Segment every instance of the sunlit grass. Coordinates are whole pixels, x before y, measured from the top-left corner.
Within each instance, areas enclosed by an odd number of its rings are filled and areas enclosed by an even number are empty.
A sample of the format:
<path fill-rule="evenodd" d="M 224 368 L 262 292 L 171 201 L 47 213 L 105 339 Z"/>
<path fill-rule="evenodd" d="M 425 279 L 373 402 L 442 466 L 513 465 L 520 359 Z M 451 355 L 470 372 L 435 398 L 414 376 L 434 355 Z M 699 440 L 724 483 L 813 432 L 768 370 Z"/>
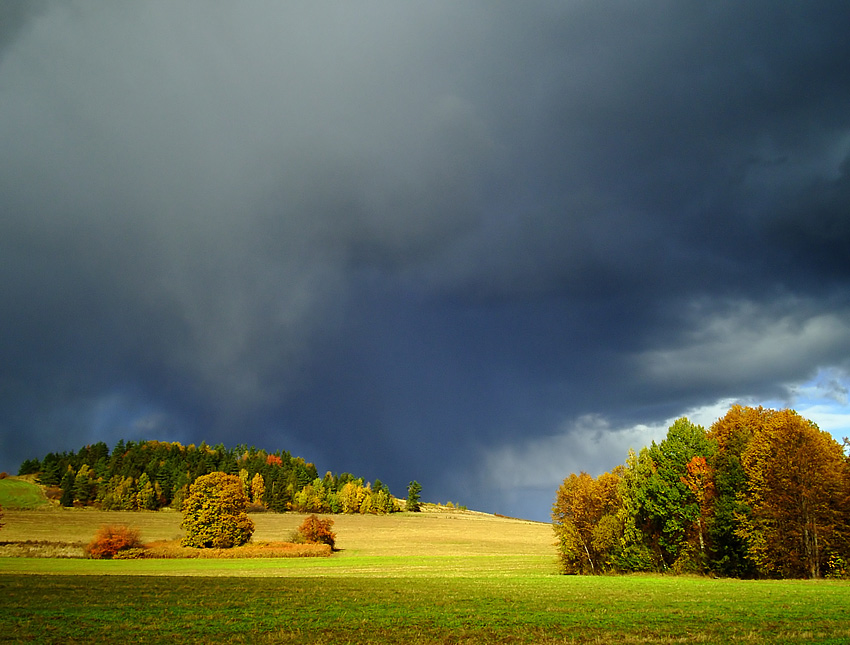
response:
<path fill-rule="evenodd" d="M 0 575 L 0 627 L 7 638 L 83 642 L 151 642 L 172 639 L 179 633 L 179 642 L 233 641 L 238 642 L 581 642 L 704 643 L 845 642 L 850 636 L 850 626 L 845 609 L 850 599 L 850 585 L 838 582 L 759 582 L 653 577 L 564 577 L 555 575 L 445 574 L 435 565 L 426 575 L 406 576 L 320 567 L 331 575 L 276 577 L 252 576 L 264 568 L 251 566 L 238 577 L 214 577 L 150 576 Z"/>
<path fill-rule="evenodd" d="M 42 491 L 41 487 L 25 480 L 9 478 L 4 478 L 0 480 L 0 504 L 5 510 L 16 509 L 24 509 L 29 510 L 41 508 L 49 506 L 49 502 Z"/>
<path fill-rule="evenodd" d="M 376 517 L 334 516 L 341 551 L 328 558 L 201 560 L 191 559 L 118 561 L 0 558 L 0 633 L 6 641 L 58 642 L 415 643 L 753 643 L 850 642 L 850 583 L 838 581 L 786 581 L 762 582 L 667 576 L 580 577 L 558 576 L 550 526 L 470 514 Z M 178 513 L 123 514 L 118 520 L 90 511 L 11 515 L 10 530 L 19 519 L 38 531 L 40 522 L 53 522 L 56 538 L 85 537 L 82 518 L 92 521 L 91 534 L 101 522 L 134 524 L 160 539 L 170 539 L 179 528 Z M 259 540 L 274 540 L 296 527 L 303 516 L 255 515 Z M 66 529 L 57 518 L 73 520 Z"/>

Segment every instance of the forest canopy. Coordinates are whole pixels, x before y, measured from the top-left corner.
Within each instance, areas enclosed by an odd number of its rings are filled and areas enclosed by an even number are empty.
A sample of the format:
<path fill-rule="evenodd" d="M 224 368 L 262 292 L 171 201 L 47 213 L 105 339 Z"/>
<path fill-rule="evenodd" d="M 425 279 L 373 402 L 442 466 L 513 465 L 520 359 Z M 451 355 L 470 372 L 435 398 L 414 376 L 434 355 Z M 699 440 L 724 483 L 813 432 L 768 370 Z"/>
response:
<path fill-rule="evenodd" d="M 119 441 L 111 452 L 104 442 L 86 446 L 75 452 L 49 453 L 42 459 L 28 459 L 20 466 L 19 475 L 36 474 L 39 482 L 55 495 L 63 506 L 92 505 L 107 510 L 156 510 L 167 507 L 180 510 L 192 484 L 200 477 L 217 471 L 238 476 L 253 510 L 292 511 L 315 513 L 361 513 L 384 514 L 398 509 L 387 486 L 378 480 L 371 484 L 349 473 L 337 475 L 329 472 L 320 478 L 315 465 L 284 451 L 271 452 L 242 445 L 229 449 L 220 444 L 213 447 L 206 444 L 184 446 L 177 442 L 145 441 Z"/>
<path fill-rule="evenodd" d="M 850 560 L 850 459 L 831 435 L 793 411 L 735 406 L 707 430 L 683 417 L 675 422 L 662 442 L 629 453 L 624 464 L 595 478 L 583 472 L 569 475 L 558 489 L 552 513 L 562 573 L 587 574 L 646 571 L 690 572 L 750 578 L 847 577 Z"/>

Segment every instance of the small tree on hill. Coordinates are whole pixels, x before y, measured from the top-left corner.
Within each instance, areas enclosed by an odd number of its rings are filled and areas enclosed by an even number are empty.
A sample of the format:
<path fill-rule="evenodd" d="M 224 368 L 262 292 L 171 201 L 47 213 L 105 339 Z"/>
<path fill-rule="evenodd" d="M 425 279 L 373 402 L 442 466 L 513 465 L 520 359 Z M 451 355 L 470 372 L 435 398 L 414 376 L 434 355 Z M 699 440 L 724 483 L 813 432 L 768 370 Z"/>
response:
<path fill-rule="evenodd" d="M 1 529 L 4 525 L 3 521 L 2 523 L 3 514 L 3 510 L 1 504 L 0 507 L 0 527 Z"/>
<path fill-rule="evenodd" d="M 406 504 L 406 510 L 409 511 L 416 512 L 420 511 L 420 494 L 423 486 L 416 481 L 409 482 L 408 493 Z"/>
<path fill-rule="evenodd" d="M 182 504 L 183 520 L 181 526 L 186 532 L 186 537 L 180 542 L 185 546 L 200 548 L 228 548 L 245 544 L 253 534 L 254 524 L 245 512 L 248 501 L 239 477 L 221 472 L 214 472 L 200 477 L 191 485 L 188 496 Z"/>
<path fill-rule="evenodd" d="M 327 544 L 333 549 L 335 545 L 335 540 L 336 534 L 331 530 L 334 523 L 332 519 L 321 519 L 314 514 L 307 517 L 297 530 L 297 536 L 306 543 Z"/>
<path fill-rule="evenodd" d="M 138 529 L 124 526 L 104 526 L 99 529 L 93 539 L 87 546 L 85 550 L 89 557 L 97 559 L 111 559 L 120 551 L 142 547 L 142 543 Z"/>

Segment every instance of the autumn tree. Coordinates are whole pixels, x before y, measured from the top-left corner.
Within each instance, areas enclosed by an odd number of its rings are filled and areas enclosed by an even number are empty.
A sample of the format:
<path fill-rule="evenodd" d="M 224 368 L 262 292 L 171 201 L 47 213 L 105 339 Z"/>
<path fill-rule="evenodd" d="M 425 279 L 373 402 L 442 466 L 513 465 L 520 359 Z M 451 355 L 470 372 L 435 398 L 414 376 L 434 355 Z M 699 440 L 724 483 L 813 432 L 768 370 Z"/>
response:
<path fill-rule="evenodd" d="M 768 411 L 763 409 L 734 405 L 724 416 L 712 424 L 708 434 L 717 445 L 717 451 L 709 463 L 714 471 L 714 496 L 711 515 L 707 521 L 707 533 L 712 544 L 711 569 L 723 575 L 746 578 L 754 577 L 757 573 L 753 562 L 748 558 L 745 540 L 737 533 L 740 522 L 750 516 L 751 510 L 745 500 L 745 492 L 747 485 L 747 475 L 741 462 L 741 458 L 754 434 L 763 423 Z"/>
<path fill-rule="evenodd" d="M 346 513 L 359 513 L 367 492 L 360 479 L 356 480 L 351 480 L 345 483 L 338 493 L 338 497 L 341 512 Z"/>
<path fill-rule="evenodd" d="M 558 545 L 561 568 L 564 573 L 601 573 L 615 568 L 622 530 L 622 524 L 619 512 L 622 505 L 618 491 L 623 467 L 618 467 L 613 473 L 605 473 L 596 480 L 585 472 L 568 476 L 558 489 L 552 515 Z"/>
<path fill-rule="evenodd" d="M 246 543 L 254 532 L 254 523 L 245 512 L 248 501 L 239 476 L 219 472 L 213 472 L 196 479 L 189 489 L 189 495 L 182 503 L 183 521 L 181 525 L 187 534 L 182 541 L 182 545 L 199 548 L 228 548 Z"/>
<path fill-rule="evenodd" d="M 331 549 L 335 548 L 335 541 L 336 535 L 332 530 L 334 522 L 331 518 L 322 519 L 313 514 L 304 519 L 302 523 L 296 531 L 299 540 L 309 543 L 322 544 L 330 545 Z"/>
<path fill-rule="evenodd" d="M 826 553 L 841 549 L 839 536 L 836 530 L 842 521 L 841 512 L 845 491 L 844 468 L 845 461 L 842 447 L 828 434 L 790 409 L 767 413 L 740 457 L 747 479 L 744 498 L 752 512 L 741 518 L 737 533 L 746 543 L 748 556 L 762 575 L 786 577 L 819 577 L 824 569 Z"/>
<path fill-rule="evenodd" d="M 681 476 L 681 480 L 688 488 L 696 500 L 698 511 L 696 523 L 696 530 L 699 542 L 700 552 L 704 561 L 706 550 L 706 526 L 707 520 L 710 516 L 711 506 L 714 496 L 713 472 L 704 456 L 693 456 L 686 466 L 687 474 Z"/>
<path fill-rule="evenodd" d="M 292 505 L 294 510 L 299 512 L 320 513 L 326 513 L 331 511 L 330 505 L 328 497 L 330 492 L 322 479 L 317 478 L 305 486 L 294 495 Z"/>
<path fill-rule="evenodd" d="M 103 526 L 98 530 L 90 543 L 86 546 L 85 551 L 89 557 L 97 559 L 111 559 L 120 551 L 139 548 L 143 545 L 138 529 L 124 526 Z"/>
<path fill-rule="evenodd" d="M 251 499 L 253 503 L 262 505 L 264 504 L 263 499 L 265 492 L 265 484 L 263 476 L 258 471 L 251 480 L 250 485 Z"/>
<path fill-rule="evenodd" d="M 395 508 L 392 496 L 388 487 L 377 479 L 372 489 L 372 499 L 371 504 L 372 512 L 378 514 L 388 514 L 393 512 Z"/>

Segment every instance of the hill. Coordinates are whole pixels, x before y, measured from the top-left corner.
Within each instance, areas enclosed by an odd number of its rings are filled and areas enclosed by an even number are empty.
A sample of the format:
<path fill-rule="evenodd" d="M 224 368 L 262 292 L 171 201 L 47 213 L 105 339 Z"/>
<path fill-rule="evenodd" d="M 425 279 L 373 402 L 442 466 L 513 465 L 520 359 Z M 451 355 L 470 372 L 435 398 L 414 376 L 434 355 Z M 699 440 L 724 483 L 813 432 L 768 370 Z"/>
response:
<path fill-rule="evenodd" d="M 227 448 L 220 444 L 212 447 L 205 443 L 184 446 L 177 442 L 145 441 L 119 441 L 111 452 L 104 442 L 86 446 L 75 452 L 49 453 L 42 459 L 28 459 L 20 466 L 19 475 L 36 475 L 38 482 L 48 488 L 48 497 L 59 499 L 61 506 L 92 505 L 104 510 L 156 510 L 167 507 L 180 508 L 190 486 L 198 477 L 217 471 L 239 475 L 250 500 L 259 510 L 296 511 L 311 513 L 390 513 L 400 508 L 387 487 L 376 478 L 372 483 L 350 473 L 319 475 L 315 465 L 284 451 L 271 452 L 243 445 Z"/>
<path fill-rule="evenodd" d="M 6 477 L 0 480 L 0 505 L 5 510 L 32 510 L 45 507 L 50 504 L 43 491 L 42 487 L 32 482 L 33 477 Z"/>

